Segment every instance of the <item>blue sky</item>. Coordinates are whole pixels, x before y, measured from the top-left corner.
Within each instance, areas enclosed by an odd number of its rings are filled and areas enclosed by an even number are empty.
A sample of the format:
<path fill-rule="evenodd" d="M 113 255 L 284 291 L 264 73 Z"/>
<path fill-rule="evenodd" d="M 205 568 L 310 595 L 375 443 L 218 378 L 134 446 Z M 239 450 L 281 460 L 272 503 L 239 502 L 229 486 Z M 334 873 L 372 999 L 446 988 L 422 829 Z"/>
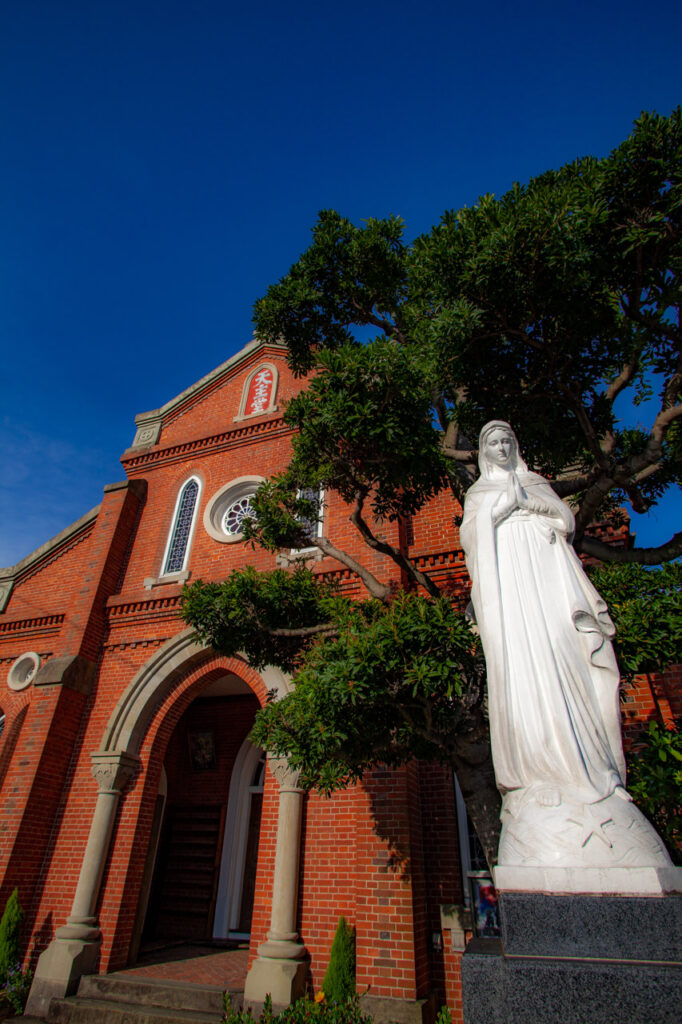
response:
<path fill-rule="evenodd" d="M 123 477 L 118 458 L 134 437 L 133 415 L 162 404 L 242 347 L 251 336 L 251 306 L 305 249 L 318 209 L 332 207 L 356 221 L 370 216 L 401 215 L 413 236 L 437 222 L 441 214 L 584 154 L 603 155 L 623 140 L 641 109 L 667 113 L 682 100 L 682 4 L 665 0 L 648 9 L 632 1 L 464 4 L 453 0 L 348 0 L 343 5 L 318 2 L 241 4 L 216 0 L 4 0 L 0 8 L 0 334 L 3 354 L 0 423 L 0 565 L 11 565 L 97 503 L 104 485 Z M 679 515 L 679 494 L 647 527 L 635 525 L 641 542 L 663 540 Z"/>

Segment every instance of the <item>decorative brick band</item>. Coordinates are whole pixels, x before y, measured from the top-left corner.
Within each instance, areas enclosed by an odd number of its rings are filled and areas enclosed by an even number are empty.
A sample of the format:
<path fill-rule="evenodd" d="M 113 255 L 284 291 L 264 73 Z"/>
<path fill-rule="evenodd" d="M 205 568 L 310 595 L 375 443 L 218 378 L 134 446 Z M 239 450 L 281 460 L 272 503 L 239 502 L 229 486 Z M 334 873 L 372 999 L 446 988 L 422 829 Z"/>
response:
<path fill-rule="evenodd" d="M 158 648 L 172 638 L 165 636 L 160 638 L 142 639 L 119 643 L 111 643 L 102 645 L 104 651 L 110 651 L 143 648 Z"/>
<path fill-rule="evenodd" d="M 263 440 L 290 434 L 294 432 L 286 425 L 280 416 L 263 422 L 250 424 L 222 433 L 151 451 L 122 457 L 121 461 L 130 474 L 151 465 L 171 463 L 185 460 L 188 455 L 206 455 L 228 450 Z"/>
<path fill-rule="evenodd" d="M 161 597 L 154 599 L 130 601 L 110 604 L 106 614 L 111 624 L 120 620 L 134 618 L 141 616 L 149 616 L 155 618 L 173 616 L 179 608 L 181 596 L 178 594 L 173 596 Z"/>
<path fill-rule="evenodd" d="M 65 618 L 65 614 L 56 614 L 45 616 L 25 619 L 0 622 L 0 636 L 4 636 L 28 633 L 35 634 L 42 634 L 57 633 Z"/>
<path fill-rule="evenodd" d="M 436 568 L 447 565 L 453 565 L 459 563 L 463 571 L 466 571 L 465 566 L 464 552 L 461 550 L 449 550 L 445 551 L 414 556 L 411 557 L 411 561 L 415 564 L 417 568 L 428 571 L 431 568 Z"/>

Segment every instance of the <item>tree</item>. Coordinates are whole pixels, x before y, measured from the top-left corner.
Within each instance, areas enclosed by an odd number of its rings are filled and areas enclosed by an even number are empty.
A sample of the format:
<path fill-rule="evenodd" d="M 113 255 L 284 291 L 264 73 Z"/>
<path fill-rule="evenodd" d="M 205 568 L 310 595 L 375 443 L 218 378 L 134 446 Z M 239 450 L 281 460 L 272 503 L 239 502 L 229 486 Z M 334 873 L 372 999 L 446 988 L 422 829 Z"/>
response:
<path fill-rule="evenodd" d="M 682 562 L 678 561 L 656 568 L 647 568 L 634 564 L 607 565 L 593 570 L 591 574 L 594 583 L 607 601 L 616 629 L 616 651 L 622 672 L 627 680 L 635 675 L 662 672 L 671 665 L 682 663 Z M 634 738 L 635 743 L 627 756 L 627 786 L 635 801 L 659 833 L 675 863 L 682 862 L 682 720 L 677 721 L 674 728 L 667 728 L 653 718 Z"/>
<path fill-rule="evenodd" d="M 18 890 L 15 888 L 8 899 L 0 923 L 0 983 L 4 984 L 10 975 L 21 965 L 21 936 L 23 913 L 19 900 Z"/>
<path fill-rule="evenodd" d="M 322 985 L 322 990 L 327 1001 L 342 1003 L 355 997 L 356 966 L 355 961 L 355 930 L 346 923 L 345 918 L 341 915 L 330 951 L 330 958 Z"/>
<path fill-rule="evenodd" d="M 638 674 L 664 672 L 669 666 L 682 663 L 682 562 L 678 561 L 654 568 L 631 564 L 606 565 L 594 568 L 590 573 L 592 581 L 607 603 L 616 629 L 615 648 L 622 675 L 627 678 Z"/>
<path fill-rule="evenodd" d="M 284 415 L 296 432 L 290 466 L 259 489 L 246 535 L 267 549 L 316 547 L 356 573 L 371 599 L 354 607 L 304 569 L 267 574 L 237 573 L 223 584 L 190 586 L 184 614 L 206 641 L 227 652 L 243 647 L 294 672 L 294 692 L 259 715 L 255 737 L 302 768 L 307 781 L 329 791 L 360 777 L 373 762 L 401 763 L 416 754 L 452 763 L 489 858 L 494 855 L 498 803 L 486 739 L 484 696 L 477 641 L 431 577 L 419 571 L 381 524 L 400 522 L 448 487 L 460 504 L 476 473 L 475 437 L 485 420 L 504 417 L 514 425 L 529 459 L 575 507 L 577 551 L 603 560 L 656 564 L 682 555 L 682 532 L 653 549 L 608 546 L 595 535 L 594 523 L 617 516 L 624 500 L 643 512 L 682 480 L 682 290 L 682 110 L 667 118 L 643 114 L 630 137 L 605 160 L 583 159 L 515 187 L 499 200 L 485 195 L 475 207 L 445 214 L 435 229 L 408 245 L 400 219 L 371 220 L 360 228 L 331 210 L 320 215 L 310 248 L 254 308 L 258 336 L 285 343 L 296 374 L 313 374 Z M 394 561 L 408 594 L 402 595 L 334 540 L 309 529 L 319 514 L 315 497 L 321 487 L 342 497 L 362 544 Z M 648 426 L 625 427 L 618 418 L 626 396 L 643 411 L 658 397 Z M 448 672 L 438 663 L 445 649 Z"/>

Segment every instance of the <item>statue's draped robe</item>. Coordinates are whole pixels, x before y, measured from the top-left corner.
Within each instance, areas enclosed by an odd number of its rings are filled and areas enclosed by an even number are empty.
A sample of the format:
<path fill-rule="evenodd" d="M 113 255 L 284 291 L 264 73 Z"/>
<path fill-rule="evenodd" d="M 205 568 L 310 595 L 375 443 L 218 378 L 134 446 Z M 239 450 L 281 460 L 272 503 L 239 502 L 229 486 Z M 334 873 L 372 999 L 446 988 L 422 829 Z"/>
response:
<path fill-rule="evenodd" d="M 589 581 L 569 541 L 575 525 L 571 512 L 542 477 L 524 470 L 517 473 L 519 483 L 538 512 L 517 509 L 495 527 L 492 515 L 496 506 L 505 503 L 509 474 L 498 472 L 493 479 L 480 479 L 467 493 L 460 535 L 473 585 L 472 601 L 486 657 L 492 750 L 497 783 L 503 793 L 550 787 L 589 804 L 608 796 L 625 783 L 618 694 L 619 674 L 610 639 L 615 631 L 605 604 Z"/>

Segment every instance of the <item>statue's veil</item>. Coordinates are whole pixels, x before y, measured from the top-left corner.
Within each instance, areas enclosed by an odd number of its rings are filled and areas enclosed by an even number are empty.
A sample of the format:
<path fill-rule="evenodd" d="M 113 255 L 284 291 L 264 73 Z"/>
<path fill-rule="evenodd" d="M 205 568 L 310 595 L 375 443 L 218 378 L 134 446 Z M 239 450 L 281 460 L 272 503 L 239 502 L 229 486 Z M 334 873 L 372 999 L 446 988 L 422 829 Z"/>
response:
<path fill-rule="evenodd" d="M 482 429 L 479 436 L 479 449 L 478 464 L 482 480 L 501 479 L 506 479 L 508 471 L 490 462 L 485 455 L 485 443 L 489 435 L 495 430 L 503 430 L 509 434 L 513 441 L 512 470 L 516 472 L 528 473 L 528 467 L 519 452 L 518 440 L 512 428 L 506 421 L 494 420 L 488 422 Z"/>

